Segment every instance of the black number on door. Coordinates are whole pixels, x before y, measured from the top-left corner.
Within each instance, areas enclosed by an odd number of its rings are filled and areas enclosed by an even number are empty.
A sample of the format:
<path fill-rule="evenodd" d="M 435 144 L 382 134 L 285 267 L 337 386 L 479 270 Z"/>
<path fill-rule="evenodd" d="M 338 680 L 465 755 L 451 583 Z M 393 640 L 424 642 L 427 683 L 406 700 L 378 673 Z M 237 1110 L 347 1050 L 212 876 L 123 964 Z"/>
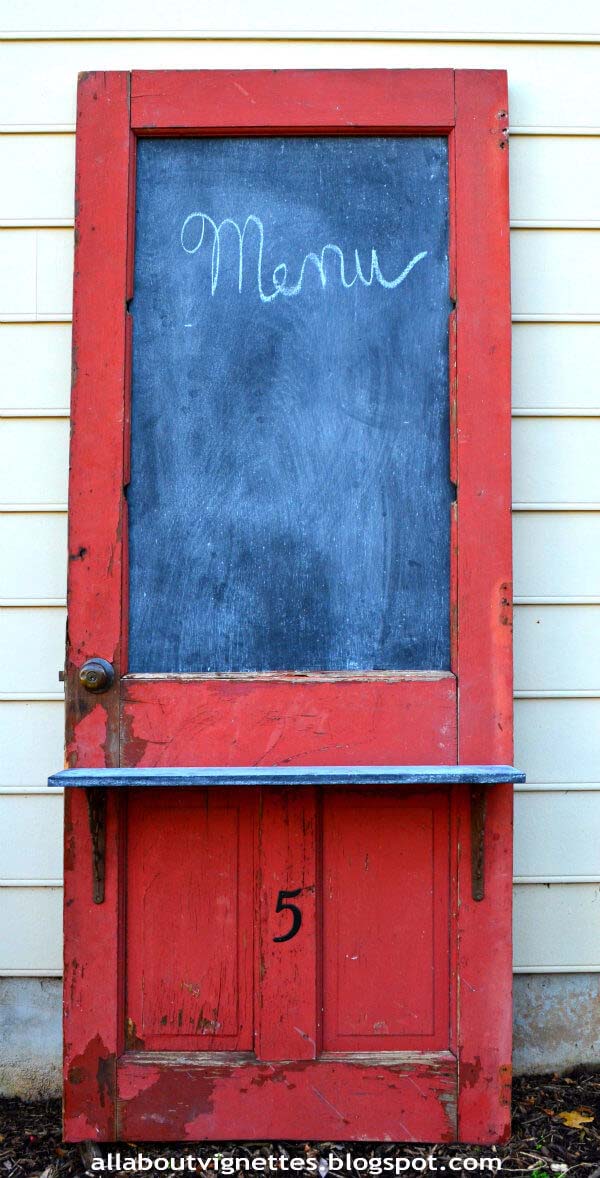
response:
<path fill-rule="evenodd" d="M 302 913 L 298 906 L 287 901 L 300 895 L 302 888 L 298 888 L 290 891 L 279 890 L 275 911 L 278 913 L 287 910 L 292 914 L 292 923 L 291 927 L 287 933 L 273 938 L 273 942 L 285 942 L 290 940 L 299 932 L 302 921 Z"/>

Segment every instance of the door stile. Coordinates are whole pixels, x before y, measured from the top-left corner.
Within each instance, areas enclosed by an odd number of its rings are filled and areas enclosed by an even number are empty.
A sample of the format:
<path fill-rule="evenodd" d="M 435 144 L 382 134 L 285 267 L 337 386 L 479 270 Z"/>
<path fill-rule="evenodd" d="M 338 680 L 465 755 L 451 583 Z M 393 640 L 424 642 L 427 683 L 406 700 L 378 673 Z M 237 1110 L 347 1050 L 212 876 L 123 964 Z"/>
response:
<path fill-rule="evenodd" d="M 130 167 L 129 74 L 122 73 L 80 75 L 77 109 L 76 205 L 69 510 L 68 620 L 66 660 L 66 761 L 71 767 L 113 767 L 119 764 L 119 690 L 98 694 L 86 691 L 78 678 L 84 662 L 98 655 L 112 663 L 118 680 L 121 664 L 121 610 L 124 394 L 126 379 L 125 307 L 127 229 Z M 64 1133 L 72 1141 L 91 1137 L 113 1139 L 115 1135 L 116 1060 L 122 1048 L 122 967 L 120 932 L 122 879 L 121 802 L 110 789 L 104 798 L 93 791 L 68 791 L 65 800 L 64 1074 L 65 1078 Z M 105 837 L 104 897 L 94 867 L 94 839 Z"/>
<path fill-rule="evenodd" d="M 502 71 L 456 71 L 456 253 L 459 300 L 457 309 L 459 594 L 458 599 L 459 763 L 512 763 L 512 660 L 510 470 L 510 317 L 507 137 L 508 115 L 506 74 Z M 507 1137 L 510 1125 L 511 1000 L 512 786 L 496 785 L 487 792 L 484 899 L 473 900 L 470 861 L 470 790 L 463 786 L 458 809 L 460 831 L 458 999 L 459 1055 L 459 1141 L 496 1142 Z"/>
<path fill-rule="evenodd" d="M 319 821 L 317 788 L 282 789 L 262 788 L 259 804 L 258 863 L 258 962 L 256 1022 L 256 1056 L 261 1061 L 314 1060 L 319 1055 L 320 1017 L 319 919 L 317 910 Z"/>
<path fill-rule="evenodd" d="M 123 873 L 124 857 L 122 809 L 123 801 L 116 790 L 106 790 L 106 874 L 104 900 L 100 905 L 93 902 L 93 850 L 86 790 L 65 790 L 65 839 L 64 894 L 65 911 L 64 964 L 65 1009 L 64 1028 L 64 1090 L 63 1123 L 66 1138 L 72 1142 L 93 1138 L 111 1140 L 116 1136 L 116 1096 L 118 1059 L 123 1049 L 123 988 L 124 982 L 123 941 Z"/>

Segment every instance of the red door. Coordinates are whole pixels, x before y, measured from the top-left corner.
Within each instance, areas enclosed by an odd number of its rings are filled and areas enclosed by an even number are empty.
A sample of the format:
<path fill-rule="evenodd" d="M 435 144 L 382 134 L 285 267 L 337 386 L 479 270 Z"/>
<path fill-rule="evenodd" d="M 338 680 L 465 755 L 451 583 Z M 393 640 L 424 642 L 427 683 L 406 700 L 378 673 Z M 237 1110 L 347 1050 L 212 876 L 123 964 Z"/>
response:
<path fill-rule="evenodd" d="M 68 756 L 71 767 L 445 766 L 511 763 L 508 440 L 505 80 L 499 73 L 371 72 L 89 75 L 80 82 L 68 651 Z M 510 785 L 494 785 L 485 811 L 467 784 L 380 785 L 372 784 L 109 789 L 105 833 L 99 839 L 83 790 L 68 790 L 66 849 L 66 1128 L 69 1139 L 282 1138 L 494 1141 L 507 1130 L 506 1087 L 510 1037 Z M 410 199 L 439 247 L 438 286 L 427 287 L 445 401 L 436 403 L 423 319 L 406 370 L 425 398 L 420 408 L 400 396 L 396 363 L 376 340 L 398 286 L 396 339 L 407 331 L 419 289 L 408 281 L 434 272 L 434 244 L 385 264 L 374 246 L 345 271 L 334 223 L 348 188 L 371 214 L 379 197 L 368 151 L 378 152 L 392 178 L 400 138 L 409 170 L 442 168 L 447 215 L 435 195 Z M 257 203 L 267 178 L 270 198 L 291 207 L 274 187 L 277 167 L 299 177 L 288 227 L 303 226 L 315 155 L 333 171 L 335 196 L 319 188 L 329 222 L 294 282 L 277 262 L 270 285 L 247 259 L 268 248 L 269 214 Z M 358 348 L 340 384 L 342 299 L 372 299 L 343 346 Z M 102 695 L 86 693 L 78 674 L 89 657 L 108 659 L 116 682 Z M 232 289 L 247 315 L 230 348 L 225 375 L 214 342 L 232 334 Z M 283 329 L 302 376 L 275 380 Z M 301 385 L 322 332 L 331 370 Z M 162 262 L 162 215 L 179 230 L 170 262 Z M 102 903 L 91 900 L 99 853 L 106 860 Z M 332 296 L 331 310 L 311 321 L 309 297 Z M 485 898 L 475 899 L 474 871 L 485 853 Z M 224 208 L 224 178 L 248 201 Z M 240 286 L 224 287 L 228 261 Z"/>

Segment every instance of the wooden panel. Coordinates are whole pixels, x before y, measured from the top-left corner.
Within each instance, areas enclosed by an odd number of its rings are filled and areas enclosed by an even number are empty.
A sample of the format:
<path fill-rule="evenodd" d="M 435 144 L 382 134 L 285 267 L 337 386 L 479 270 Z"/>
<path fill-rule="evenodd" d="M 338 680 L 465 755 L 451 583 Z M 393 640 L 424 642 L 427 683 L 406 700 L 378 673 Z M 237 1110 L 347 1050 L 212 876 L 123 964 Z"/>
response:
<path fill-rule="evenodd" d="M 45 787 L 49 766 L 64 764 L 64 704 L 58 702 L 0 702 L 0 746 L 2 750 L 0 785 Z"/>
<path fill-rule="evenodd" d="M 67 531 L 66 515 L 55 513 L 26 514 L 22 513 L 7 513 L 0 516 L 0 551 L 5 555 L 0 565 L 0 599 L 60 599 L 66 596 Z"/>
<path fill-rule="evenodd" d="M 600 96 L 597 85 L 600 57 L 599 46 L 542 46 L 474 43 L 450 44 L 446 41 L 402 43 L 260 42 L 237 40 L 231 42 L 205 41 L 138 42 L 133 45 L 125 41 L 37 41 L 1 46 L 0 100 L 4 125 L 73 125 L 75 120 L 75 90 L 78 71 L 134 69 L 343 68 L 422 68 L 507 69 L 511 82 L 511 121 L 515 125 L 600 127 Z M 559 105 L 556 100 L 557 76 L 565 79 Z M 340 12 L 337 8 L 333 27 L 339 26 Z M 398 25 L 396 9 L 390 27 Z M 448 25 L 447 12 L 442 27 Z"/>
<path fill-rule="evenodd" d="M 22 324 L 5 324 L 0 326 L 0 362 L 4 376 L 0 392 L 0 406 L 10 409 L 21 409 L 26 417 L 29 409 L 68 410 L 71 373 L 71 329 L 69 324 L 49 324 L 41 323 L 36 325 Z"/>
<path fill-rule="evenodd" d="M 187 681 L 126 680 L 122 681 L 124 740 L 120 765 L 202 765 L 287 764 L 435 764 L 456 763 L 456 722 L 455 683 L 453 678 L 434 681 L 312 681 L 278 679 L 258 681 L 240 680 Z"/>
<path fill-rule="evenodd" d="M 600 449 L 600 420 L 568 419 L 542 419 L 524 418 L 515 420 L 513 426 L 513 498 L 515 502 L 566 502 L 571 503 L 600 502 L 600 464 L 597 459 Z"/>
<path fill-rule="evenodd" d="M 597 194 L 600 181 L 600 140 L 587 137 L 526 137 L 516 136 L 511 140 L 510 157 L 510 174 L 511 220 L 560 221 L 599 220 Z"/>
<path fill-rule="evenodd" d="M 600 880 L 600 791 L 562 793 L 554 792 L 518 792 L 515 797 L 515 851 L 514 870 L 515 876 L 565 876 L 594 876 Z"/>
<path fill-rule="evenodd" d="M 513 515 L 513 532 L 515 575 L 515 595 L 526 597 L 578 596 L 600 596 L 600 513 L 553 512 L 518 512 Z"/>
<path fill-rule="evenodd" d="M 456 1136 L 456 1060 L 450 1053 L 397 1055 L 387 1067 L 380 1067 L 380 1056 L 351 1055 L 345 1062 L 324 1059 L 307 1066 L 307 1062 L 255 1064 L 241 1056 L 237 1064 L 228 1066 L 221 1063 L 196 1068 L 189 1056 L 179 1064 L 170 1065 L 143 1052 L 137 1061 L 119 1063 L 118 1082 L 120 1136 L 128 1140 L 271 1139 L 272 1125 L 277 1124 L 279 1137 L 288 1140 L 395 1140 L 411 1126 L 413 1140 L 452 1141 Z"/>
<path fill-rule="evenodd" d="M 600 782 L 600 699 L 522 699 L 515 702 L 515 758 L 527 774 L 528 783 L 563 782 Z"/>
<path fill-rule="evenodd" d="M 302 125 L 308 130 L 338 126 L 343 129 L 351 125 L 379 127 L 446 128 L 454 124 L 453 76 L 450 70 L 421 73 L 414 71 L 387 75 L 385 89 L 373 71 L 345 71 L 342 79 L 331 71 L 315 76 L 310 96 L 310 113 L 299 118 L 298 113 L 306 104 L 305 90 L 306 80 L 303 72 L 287 71 L 284 77 L 265 70 L 241 77 L 224 71 L 217 78 L 210 72 L 194 71 L 185 76 L 179 71 L 164 73 L 135 70 L 131 82 L 131 127 L 227 128 L 285 129 Z"/>
<path fill-rule="evenodd" d="M 261 791 L 258 872 L 260 891 L 256 1008 L 256 1056 L 263 1060 L 314 1060 L 320 1049 L 320 1030 L 321 1012 L 319 967 L 321 936 L 317 915 L 317 907 L 322 885 L 317 860 L 319 839 L 318 790 L 310 788 L 293 790 L 265 789 Z M 296 914 L 284 905 L 291 903 L 298 909 L 301 922 L 297 933 L 288 940 L 274 940 L 293 931 Z"/>
<path fill-rule="evenodd" d="M 0 170 L 5 178 L 0 195 L 0 221 L 32 222 L 73 219 L 75 151 L 74 136 L 28 136 L 11 135 L 0 139 Z"/>
<path fill-rule="evenodd" d="M 390 0 L 379 0 L 367 9 L 355 0 L 345 5 L 342 11 L 330 0 L 318 4 L 311 0 L 302 9 L 301 17 L 280 6 L 275 0 L 262 0 L 248 35 L 259 36 L 264 31 L 297 36 L 332 32 L 401 37 L 413 34 L 436 36 L 440 30 L 451 36 L 483 34 L 502 40 L 505 35 L 518 34 L 531 36 L 560 34 L 592 36 L 598 32 L 593 5 L 586 0 L 570 9 L 541 8 L 534 0 L 510 0 L 496 13 L 472 0 L 461 0 L 449 11 L 443 0 L 431 0 L 426 9 L 398 9 Z M 30 0 L 25 13 L 8 11 L 4 26 L 9 32 L 41 33 L 58 37 L 65 32 L 75 30 L 71 35 L 82 37 L 88 32 L 133 35 L 145 34 L 155 37 L 164 32 L 191 35 L 190 29 L 208 33 L 225 32 L 236 37 L 249 28 L 248 11 L 242 0 L 232 0 L 224 11 L 202 10 L 200 25 L 198 11 L 192 0 L 175 0 L 167 10 L 154 6 L 148 9 L 147 0 L 127 0 L 127 5 L 109 0 L 100 8 L 85 9 L 84 17 L 76 0 L 60 0 L 53 4 L 51 23 L 43 0 Z"/>
<path fill-rule="evenodd" d="M 456 352 L 458 524 L 458 573 L 457 666 L 459 685 L 459 760 L 510 763 L 512 755 L 512 634 L 510 620 L 512 589 L 510 512 L 510 308 L 508 230 L 508 163 L 505 133 L 508 123 L 507 77 L 503 71 L 456 73 L 455 194 L 455 237 L 458 347 Z M 460 855 L 453 902 L 458 908 L 458 942 L 454 968 L 459 979 L 456 1006 L 459 1089 L 459 1141 L 503 1141 L 510 1133 L 511 989 L 512 786 L 506 785 L 489 792 L 486 813 L 485 895 L 474 899 L 470 856 Z M 456 791 L 453 809 L 453 836 L 462 847 L 470 841 L 472 816 L 468 790 Z M 494 946 L 494 970 L 484 968 L 481 937 Z M 483 535 L 493 537 L 493 543 L 481 545 Z"/>
<path fill-rule="evenodd" d="M 11 609 L 0 609 L 0 692 L 59 692 L 58 672 L 64 663 L 65 635 L 65 611 L 61 609 Z"/>
<path fill-rule="evenodd" d="M 129 1047 L 166 1050 L 247 1050 L 253 1047 L 252 1005 L 254 892 L 253 836 L 252 823 L 258 795 L 244 791 L 189 791 L 178 793 L 153 792 L 151 796 L 132 789 L 127 801 L 127 974 L 126 993 L 127 1043 Z"/>
<path fill-rule="evenodd" d="M 448 794 L 362 793 L 352 790 L 328 792 L 323 796 L 323 1047 L 330 1051 L 432 1050 L 449 1047 L 449 995 L 449 879 Z"/>
<path fill-rule="evenodd" d="M 513 406 L 521 408 L 547 407 L 551 408 L 600 408 L 600 395 L 596 370 L 596 361 L 600 348 L 600 324 L 514 324 L 512 333 L 513 351 Z"/>
<path fill-rule="evenodd" d="M 538 885 L 519 885 L 515 890 L 515 929 L 514 962 L 516 969 L 526 973 L 528 968 L 539 970 L 545 967 L 555 970 L 576 968 L 582 970 L 600 970 L 600 939 L 598 935 L 598 912 L 600 904 L 600 887 L 590 884 L 562 884 Z"/>
<path fill-rule="evenodd" d="M 597 277 L 600 266 L 600 233 L 593 230 L 564 232 L 547 230 L 514 230 L 511 235 L 512 314 L 554 314 L 581 315 L 600 314 L 600 294 Z"/>
<path fill-rule="evenodd" d="M 600 606 L 587 605 L 583 606 L 531 606 L 517 607 L 515 611 L 515 686 L 517 690 L 586 690 L 600 689 Z"/>
<path fill-rule="evenodd" d="M 46 418 L 26 421 L 22 419 L 5 420 L 0 431 L 0 502 L 20 505 L 66 503 L 67 488 L 69 427 L 67 420 Z"/>
<path fill-rule="evenodd" d="M 0 795 L 0 872 L 3 879 L 18 880 L 49 879 L 60 880 L 62 876 L 62 831 L 63 807 L 61 795 L 53 796 L 50 790 L 47 797 L 39 796 Z"/>
<path fill-rule="evenodd" d="M 34 973 L 39 974 L 60 972 L 62 965 L 62 888 L 7 887 L 0 890 L 0 975 L 4 972 L 23 974 Z"/>
<path fill-rule="evenodd" d="M 71 315 L 72 298 L 73 250 L 73 234 L 71 229 L 1 229 L 0 234 L 0 257 L 2 264 L 0 284 L 0 315 L 8 320 L 19 318 L 41 319 Z"/>

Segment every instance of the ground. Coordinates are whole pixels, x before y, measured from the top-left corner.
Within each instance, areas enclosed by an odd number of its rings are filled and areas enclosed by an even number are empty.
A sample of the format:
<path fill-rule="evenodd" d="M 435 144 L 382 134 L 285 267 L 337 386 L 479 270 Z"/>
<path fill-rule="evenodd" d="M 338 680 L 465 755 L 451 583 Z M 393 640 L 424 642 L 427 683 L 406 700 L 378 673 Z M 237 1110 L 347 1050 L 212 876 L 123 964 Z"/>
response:
<path fill-rule="evenodd" d="M 434 1153 L 439 1168 L 451 1156 L 497 1157 L 502 1159 L 501 1174 L 529 1173 L 535 1178 L 550 1178 L 567 1172 L 577 1178 L 600 1178 L 600 1071 L 579 1071 L 567 1076 L 525 1076 L 515 1080 L 513 1092 L 513 1135 L 509 1143 L 501 1147 L 438 1147 L 379 1144 L 286 1143 L 278 1142 L 205 1144 L 120 1146 L 122 1157 L 142 1151 L 150 1157 L 189 1155 L 208 1157 L 218 1153 L 238 1157 L 269 1156 L 326 1156 L 332 1152 L 364 1158 L 400 1157 L 415 1158 Z M 81 1149 L 61 1143 L 60 1103 L 57 1099 L 32 1102 L 0 1098 L 0 1178 L 82 1178 L 90 1169 L 94 1152 L 100 1156 L 99 1147 Z M 320 1166 L 321 1178 L 325 1178 L 326 1167 Z"/>

